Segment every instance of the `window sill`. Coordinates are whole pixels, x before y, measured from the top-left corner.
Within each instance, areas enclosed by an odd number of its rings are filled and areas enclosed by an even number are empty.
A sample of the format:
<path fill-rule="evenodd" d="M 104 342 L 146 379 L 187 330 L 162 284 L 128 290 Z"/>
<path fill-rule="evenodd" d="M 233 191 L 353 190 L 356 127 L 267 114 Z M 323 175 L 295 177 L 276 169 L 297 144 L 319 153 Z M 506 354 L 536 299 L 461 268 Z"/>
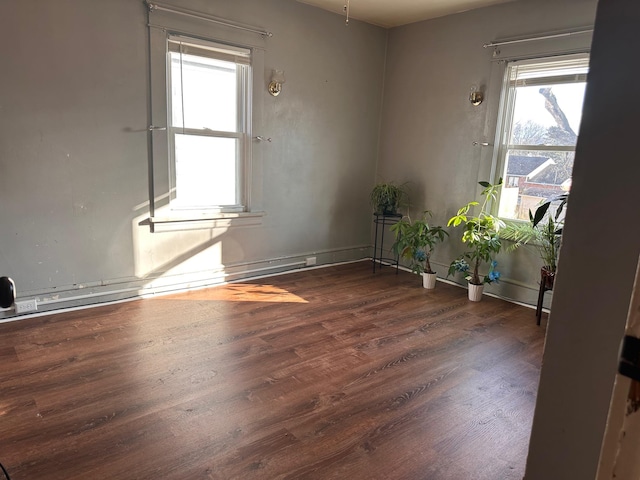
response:
<path fill-rule="evenodd" d="M 262 218 L 267 213 L 263 212 L 240 212 L 238 213 L 226 213 L 204 214 L 201 216 L 163 216 L 149 217 L 147 222 L 150 226 L 152 232 L 161 232 L 191 230 L 213 229 L 246 226 L 262 225 Z"/>

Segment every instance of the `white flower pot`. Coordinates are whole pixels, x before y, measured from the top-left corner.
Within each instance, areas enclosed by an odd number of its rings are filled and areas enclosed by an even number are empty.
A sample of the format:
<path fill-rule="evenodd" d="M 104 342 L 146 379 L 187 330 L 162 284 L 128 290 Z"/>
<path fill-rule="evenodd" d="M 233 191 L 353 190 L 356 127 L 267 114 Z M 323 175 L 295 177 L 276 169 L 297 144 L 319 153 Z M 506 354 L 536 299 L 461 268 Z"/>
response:
<path fill-rule="evenodd" d="M 481 300 L 483 292 L 484 284 L 479 285 L 471 284 L 473 283 L 468 283 L 468 297 L 470 301 L 474 301 L 477 302 Z"/>
<path fill-rule="evenodd" d="M 423 287 L 426 289 L 434 289 L 436 284 L 437 275 L 434 273 L 422 273 Z"/>

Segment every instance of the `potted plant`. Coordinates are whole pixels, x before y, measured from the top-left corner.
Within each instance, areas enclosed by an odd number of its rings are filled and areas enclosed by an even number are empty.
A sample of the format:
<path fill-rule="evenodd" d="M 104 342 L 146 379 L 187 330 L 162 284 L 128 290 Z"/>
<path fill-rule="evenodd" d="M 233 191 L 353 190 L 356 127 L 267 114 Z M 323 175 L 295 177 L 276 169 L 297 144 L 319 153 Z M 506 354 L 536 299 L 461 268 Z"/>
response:
<path fill-rule="evenodd" d="M 388 182 L 386 183 L 378 183 L 373 189 L 370 194 L 370 202 L 373 207 L 376 214 L 383 215 L 395 215 L 400 207 L 405 205 L 407 197 L 406 184 L 398 185 L 392 182 Z"/>
<path fill-rule="evenodd" d="M 460 272 L 464 274 L 469 286 L 469 299 L 473 301 L 481 301 L 484 284 L 498 281 L 500 274 L 496 269 L 497 263 L 494 259 L 495 255 L 499 253 L 502 245 L 498 231 L 505 226 L 504 222 L 490 213 L 488 209 L 489 202 L 496 199 L 497 192 L 503 183 L 501 178 L 497 184 L 491 184 L 487 182 L 478 182 L 483 187 L 482 194 L 484 198 L 479 214 L 475 216 L 468 214 L 472 209 L 480 204 L 474 200 L 459 209 L 456 215 L 450 219 L 447 225 L 455 227 L 463 226 L 462 241 L 469 249 L 451 263 L 447 276 Z M 489 267 L 487 274 L 483 275 L 479 274 L 480 266 L 485 262 Z"/>
<path fill-rule="evenodd" d="M 421 219 L 414 222 L 412 222 L 409 216 L 403 218 L 391 227 L 391 231 L 395 234 L 395 242 L 392 248 L 393 252 L 411 262 L 411 268 L 413 272 L 422 275 L 424 288 L 431 289 L 435 288 L 436 278 L 436 273 L 431 269 L 430 259 L 436 245 L 444 240 L 448 234 L 443 227 L 429 225 L 428 219 L 431 215 L 431 211 L 424 211 Z"/>
<path fill-rule="evenodd" d="M 564 223 L 563 212 L 568 200 L 568 192 L 544 200 L 536 209 L 535 213 L 529 211 L 529 223 L 515 222 L 510 222 L 501 233 L 501 237 L 514 242 L 509 250 L 513 250 L 525 244 L 532 244 L 538 252 L 543 264 L 541 268 L 541 277 L 546 289 L 551 290 L 553 286 Z M 555 212 L 550 212 L 550 207 L 559 201 Z"/>

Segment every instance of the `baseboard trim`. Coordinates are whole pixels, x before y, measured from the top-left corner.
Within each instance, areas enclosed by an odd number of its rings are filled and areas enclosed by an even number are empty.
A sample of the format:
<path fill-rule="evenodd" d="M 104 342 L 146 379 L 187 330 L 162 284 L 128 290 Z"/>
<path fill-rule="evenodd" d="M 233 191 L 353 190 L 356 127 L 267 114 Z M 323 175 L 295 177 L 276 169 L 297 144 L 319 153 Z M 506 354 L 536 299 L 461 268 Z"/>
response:
<path fill-rule="evenodd" d="M 101 305 L 205 288 L 246 280 L 250 280 L 288 273 L 293 271 L 327 267 L 344 263 L 350 263 L 370 259 L 371 253 L 369 244 L 357 246 L 320 250 L 301 254 L 247 262 L 240 262 L 203 271 L 169 276 L 158 275 L 152 278 L 129 278 L 112 281 L 63 287 L 53 290 L 19 292 L 18 301 L 34 297 L 38 304 L 38 311 L 21 314 L 16 314 L 13 308 L 0 311 L 0 323 L 28 318 L 81 308 L 88 308 Z M 316 258 L 317 265 L 308 267 L 305 259 L 312 256 Z"/>
<path fill-rule="evenodd" d="M 142 279 L 123 279 L 91 285 L 72 286 L 51 291 L 37 291 L 25 292 L 17 299 L 35 298 L 38 303 L 38 311 L 17 315 L 13 308 L 0 311 L 0 323 L 4 323 L 47 315 L 77 310 L 188 291 L 202 289 L 241 281 L 261 279 L 297 271 L 310 270 L 363 261 L 372 261 L 370 244 L 336 249 L 328 249 L 301 254 L 247 262 L 241 262 L 218 268 L 184 275 L 159 276 Z M 530 308 L 535 308 L 535 297 L 539 288 L 506 278 L 500 282 L 511 286 L 516 295 L 504 295 L 486 290 L 484 294 Z M 466 284 L 438 276 L 438 281 L 466 289 Z M 306 266 L 306 258 L 310 256 L 316 256 L 317 264 L 313 266 Z M 434 266 L 448 269 L 448 265 L 431 261 Z M 401 263 L 398 268 L 407 272 L 412 271 Z"/>
<path fill-rule="evenodd" d="M 499 283 L 491 285 L 485 287 L 484 294 L 516 304 L 530 308 L 536 308 L 539 285 L 534 285 L 505 277 L 501 277 Z M 467 285 L 465 280 L 458 281 L 454 278 L 449 279 L 446 276 L 438 277 L 438 280 L 467 289 Z M 437 271 L 444 272 L 448 271 L 449 265 L 432 260 L 431 263 Z M 549 291 L 545 298 L 543 311 L 548 312 L 551 304 L 552 296 L 553 291 Z M 409 269 L 400 265 L 400 268 L 409 271 Z"/>

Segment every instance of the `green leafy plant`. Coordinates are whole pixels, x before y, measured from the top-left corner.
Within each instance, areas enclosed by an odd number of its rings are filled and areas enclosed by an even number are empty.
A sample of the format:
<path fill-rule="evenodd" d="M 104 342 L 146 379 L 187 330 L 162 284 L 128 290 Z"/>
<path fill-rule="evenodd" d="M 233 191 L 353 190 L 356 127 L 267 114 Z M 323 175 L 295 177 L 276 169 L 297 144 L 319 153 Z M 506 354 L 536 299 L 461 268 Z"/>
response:
<path fill-rule="evenodd" d="M 502 179 L 496 184 L 491 184 L 483 181 L 478 183 L 483 187 L 482 194 L 484 198 L 479 214 L 474 216 L 468 213 L 480 203 L 473 200 L 459 209 L 456 215 L 449 220 L 447 226 L 463 227 L 462 241 L 469 249 L 452 262 L 449 268 L 448 276 L 460 272 L 464 274 L 468 282 L 477 285 L 485 283 L 491 283 L 498 280 L 500 275 L 495 269 L 497 263 L 493 259 L 500 251 L 502 246 L 499 232 L 505 225 L 503 221 L 489 212 L 488 208 L 490 201 L 496 200 L 497 193 L 502 184 Z M 482 263 L 489 264 L 489 272 L 485 276 L 480 275 L 479 270 Z"/>
<path fill-rule="evenodd" d="M 421 219 L 412 222 L 409 216 L 404 217 L 390 228 L 395 235 L 395 242 L 392 248 L 394 253 L 410 261 L 411 265 L 412 271 L 418 274 L 425 273 L 435 274 L 431 267 L 430 259 L 436 245 L 444 240 L 448 234 L 443 227 L 429 225 L 428 219 L 431 215 L 431 211 L 424 211 Z"/>
<path fill-rule="evenodd" d="M 515 242 L 508 250 L 513 250 L 525 244 L 531 244 L 537 251 L 543 263 L 543 267 L 552 273 L 556 273 L 557 263 L 564 223 L 564 217 L 563 212 L 568 200 L 568 193 L 546 199 L 536 208 L 535 212 L 529 211 L 529 223 L 510 222 L 501 233 L 501 237 Z M 554 203 L 559 203 L 554 213 L 549 210 Z"/>
<path fill-rule="evenodd" d="M 370 202 L 376 213 L 385 215 L 396 214 L 398 209 L 406 204 L 408 198 L 408 194 L 406 188 L 406 184 L 398 185 L 392 182 L 386 183 L 378 183 L 373 189 L 370 194 Z"/>

